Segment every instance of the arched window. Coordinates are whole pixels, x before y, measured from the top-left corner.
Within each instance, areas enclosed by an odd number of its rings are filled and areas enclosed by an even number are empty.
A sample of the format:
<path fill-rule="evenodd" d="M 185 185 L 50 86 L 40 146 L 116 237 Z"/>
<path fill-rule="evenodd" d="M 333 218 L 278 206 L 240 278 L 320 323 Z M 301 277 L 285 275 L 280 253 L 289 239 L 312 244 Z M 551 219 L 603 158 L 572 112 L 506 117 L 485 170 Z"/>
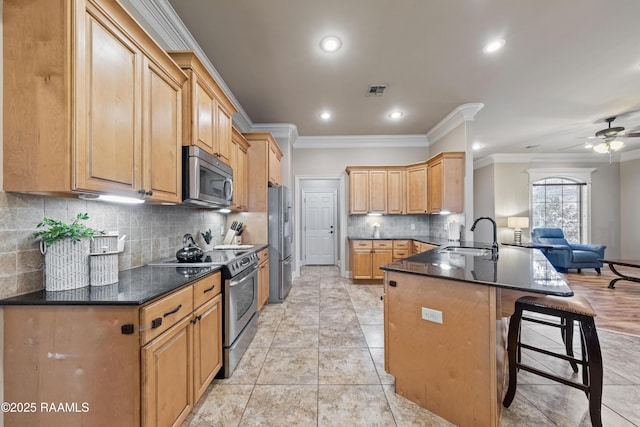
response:
<path fill-rule="evenodd" d="M 542 179 L 533 182 L 531 191 L 532 211 L 532 228 L 539 227 L 557 227 L 562 229 L 567 240 L 571 242 L 578 243 L 585 241 L 583 218 L 584 218 L 583 207 L 584 196 L 586 189 L 586 183 L 571 179 L 558 177 L 551 177 Z"/>

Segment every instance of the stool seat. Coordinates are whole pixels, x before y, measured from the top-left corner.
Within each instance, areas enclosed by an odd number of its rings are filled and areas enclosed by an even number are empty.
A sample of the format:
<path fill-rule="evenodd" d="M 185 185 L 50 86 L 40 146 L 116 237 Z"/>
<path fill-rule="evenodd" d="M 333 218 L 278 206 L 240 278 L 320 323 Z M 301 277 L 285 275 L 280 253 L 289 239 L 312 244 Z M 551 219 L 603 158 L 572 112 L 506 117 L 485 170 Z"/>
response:
<path fill-rule="evenodd" d="M 515 396 L 517 384 L 517 373 L 520 369 L 583 391 L 589 400 L 589 409 L 591 422 L 594 427 L 602 427 L 601 408 L 603 373 L 601 350 L 595 326 L 594 318 L 596 314 L 589 301 L 581 297 L 527 296 L 516 301 L 514 314 L 510 317 L 508 336 L 509 384 L 503 402 L 504 407 L 509 407 Z M 549 326 L 560 328 L 565 346 L 566 354 L 561 354 L 533 346 L 523 342 L 521 331 L 522 320 L 528 321 Z M 522 363 L 521 349 L 533 351 L 550 357 L 559 358 L 569 362 L 577 374 L 579 364 L 582 368 L 582 382 L 577 382 L 536 368 Z M 573 331 L 576 321 L 579 327 L 582 356 L 578 359 L 573 356 Z M 558 323 L 542 319 L 525 316 L 524 312 L 540 313 L 558 318 Z"/>
<path fill-rule="evenodd" d="M 539 296 L 529 296 L 523 297 L 518 300 L 522 303 L 541 307 L 545 307 L 561 311 L 569 312 L 586 316 L 595 317 L 597 314 L 587 299 L 581 296 L 563 297 L 548 295 L 543 295 Z"/>

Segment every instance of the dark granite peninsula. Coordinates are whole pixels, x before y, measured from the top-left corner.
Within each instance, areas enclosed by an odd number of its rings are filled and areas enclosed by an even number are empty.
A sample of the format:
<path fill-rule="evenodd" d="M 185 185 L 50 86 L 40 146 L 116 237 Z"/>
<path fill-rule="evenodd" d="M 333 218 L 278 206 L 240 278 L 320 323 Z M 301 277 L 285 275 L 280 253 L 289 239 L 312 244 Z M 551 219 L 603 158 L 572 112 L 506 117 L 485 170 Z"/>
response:
<path fill-rule="evenodd" d="M 508 317 L 512 314 L 515 300 L 526 295 L 541 295 L 570 296 L 574 294 L 567 284 L 537 249 L 500 246 L 497 259 L 491 255 L 491 245 L 468 242 L 461 242 L 458 248 L 440 247 L 385 266 L 384 326 L 385 370 L 396 378 L 396 393 L 459 426 L 500 426 L 503 392 L 506 370 L 506 337 Z M 488 250 L 478 250 L 471 247 L 483 247 Z"/>

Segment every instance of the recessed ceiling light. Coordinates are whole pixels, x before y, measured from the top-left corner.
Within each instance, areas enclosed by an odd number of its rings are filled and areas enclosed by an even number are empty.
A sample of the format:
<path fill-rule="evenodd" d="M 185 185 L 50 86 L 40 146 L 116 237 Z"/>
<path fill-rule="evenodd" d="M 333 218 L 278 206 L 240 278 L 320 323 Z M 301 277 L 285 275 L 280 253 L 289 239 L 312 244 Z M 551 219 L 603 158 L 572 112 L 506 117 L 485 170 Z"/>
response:
<path fill-rule="evenodd" d="M 320 113 L 320 118 L 323 120 L 327 120 L 331 119 L 332 116 L 330 112 L 325 112 L 327 111 Z"/>
<path fill-rule="evenodd" d="M 482 144 L 478 142 L 474 142 L 472 145 L 472 149 L 477 151 L 478 150 L 482 148 L 483 148 L 483 144 Z"/>
<path fill-rule="evenodd" d="M 336 51 L 340 49 L 342 44 L 341 39 L 336 36 L 325 36 L 320 42 L 320 46 L 323 51 L 331 53 Z"/>
<path fill-rule="evenodd" d="M 492 53 L 501 49 L 505 44 L 505 40 L 503 39 L 498 39 L 493 41 L 492 41 L 486 45 L 483 49 L 483 52 L 488 53 Z"/>
<path fill-rule="evenodd" d="M 388 117 L 395 120 L 400 119 L 402 116 L 403 118 L 404 113 L 400 111 L 394 111 L 390 113 L 389 113 Z"/>

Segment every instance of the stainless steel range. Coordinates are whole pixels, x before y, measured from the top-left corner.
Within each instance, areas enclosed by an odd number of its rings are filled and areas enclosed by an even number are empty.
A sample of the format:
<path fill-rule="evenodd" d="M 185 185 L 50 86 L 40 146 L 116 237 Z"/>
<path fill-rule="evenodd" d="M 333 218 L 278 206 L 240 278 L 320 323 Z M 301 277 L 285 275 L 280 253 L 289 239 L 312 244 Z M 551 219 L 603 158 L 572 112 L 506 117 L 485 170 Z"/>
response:
<path fill-rule="evenodd" d="M 257 332 L 257 321 L 259 314 L 257 310 L 257 285 L 258 257 L 255 251 L 214 250 L 205 253 L 201 261 L 187 262 L 180 262 L 176 259 L 157 262 L 148 265 L 173 267 L 185 270 L 192 268 L 211 266 L 221 266 L 223 285 L 223 374 L 225 378 L 230 376 Z"/>

